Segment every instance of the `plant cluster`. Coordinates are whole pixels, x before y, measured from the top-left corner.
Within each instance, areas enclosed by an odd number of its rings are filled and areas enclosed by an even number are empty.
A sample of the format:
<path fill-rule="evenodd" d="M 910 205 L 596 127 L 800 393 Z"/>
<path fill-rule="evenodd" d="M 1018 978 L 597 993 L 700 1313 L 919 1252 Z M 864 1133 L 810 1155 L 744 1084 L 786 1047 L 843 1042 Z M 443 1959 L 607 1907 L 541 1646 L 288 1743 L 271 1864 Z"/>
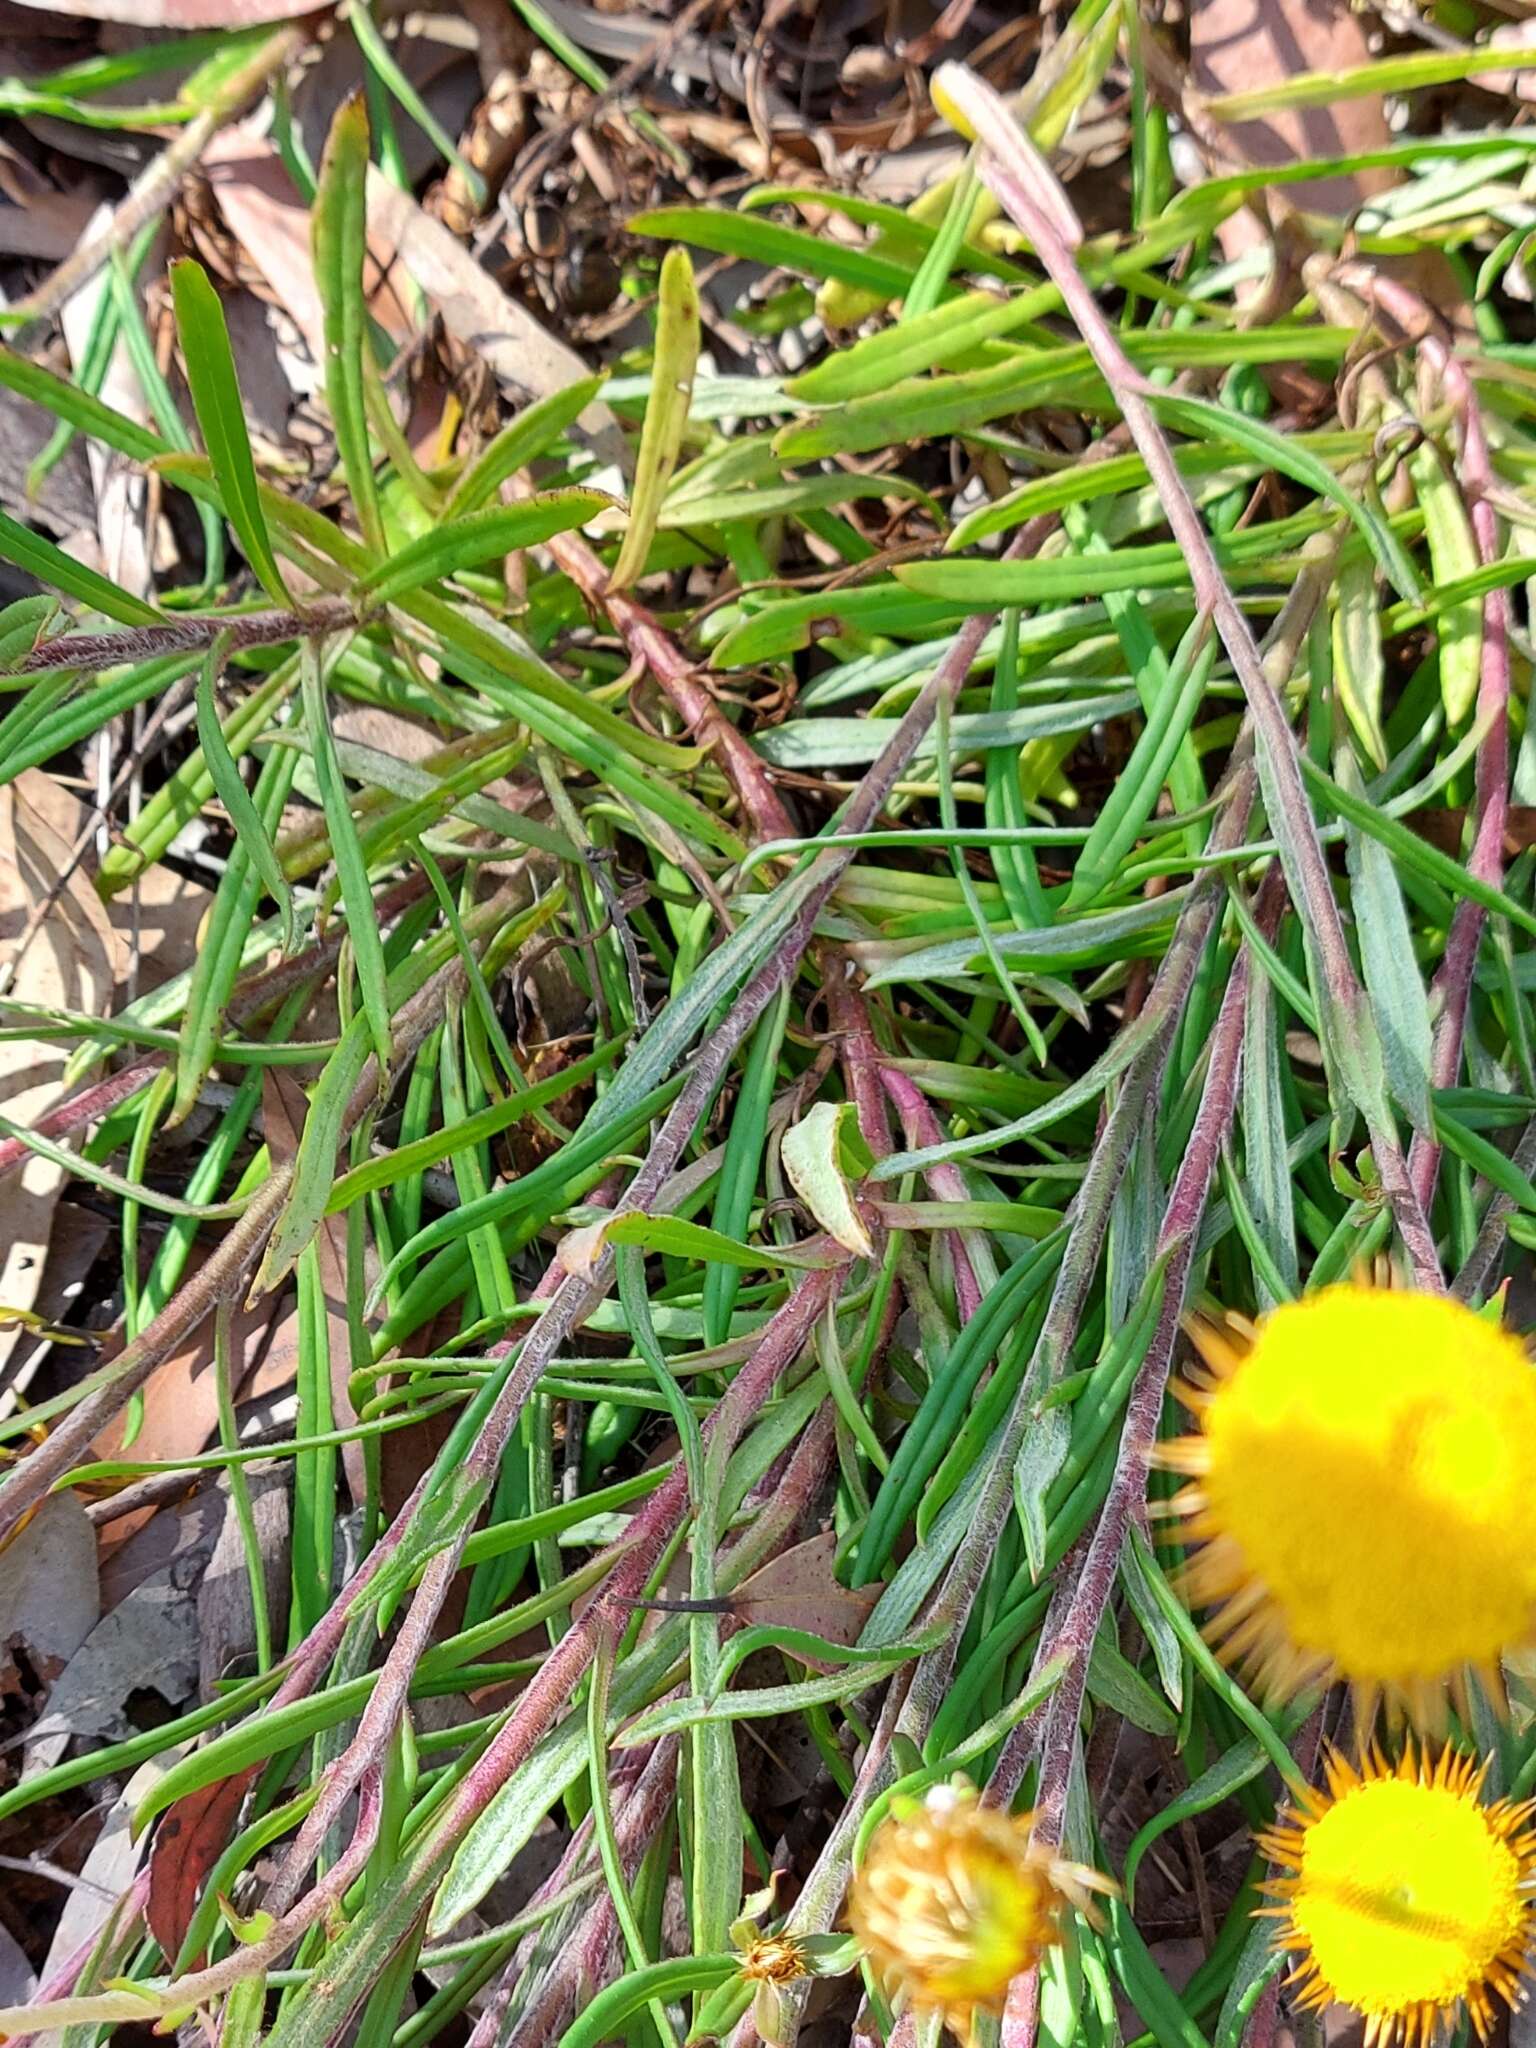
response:
<path fill-rule="evenodd" d="M 361 98 L 344 105 L 314 176 L 313 255 L 331 436 L 319 490 L 290 490 L 253 447 L 220 294 L 189 256 L 168 277 L 180 368 L 158 362 L 116 266 L 114 307 L 147 401 L 138 418 L 17 347 L 0 348 L 0 384 L 154 480 L 207 550 L 173 586 L 135 592 L 4 516 L 0 552 L 47 587 L 0 614 L 0 794 L 128 725 L 144 754 L 103 799 L 92 889 L 111 900 L 206 848 L 216 876 L 191 964 L 109 1011 L 6 993 L 5 1042 L 69 1047 L 68 1085 L 41 1119 L 0 1123 L 0 1169 L 40 1154 L 112 1218 L 119 1349 L 64 1359 L 1 1419 L 0 1539 L 21 1551 L 62 1489 L 105 1518 L 218 1481 L 250 1589 L 251 1651 L 168 1719 L 0 1783 L 0 1826 L 121 1787 L 149 1856 L 88 1948 L 0 2028 L 97 2046 L 117 2026 L 206 2024 L 227 2048 L 410 2047 L 795 2040 L 819 1997 L 852 2026 L 851 1968 L 887 2040 L 918 2016 L 1064 2048 L 1270 2047 L 1288 1954 L 1306 2007 L 1337 1996 L 1390 2048 L 1490 2020 L 1516 1992 L 1528 1925 L 1536 1758 L 1529 1683 L 1536 1391 L 1497 1315 L 1508 1256 L 1536 1244 L 1533 850 L 1512 827 L 1536 786 L 1528 633 L 1536 360 L 1514 298 L 1536 144 L 1528 130 L 1417 135 L 1330 169 L 1400 174 L 1352 239 L 1304 217 L 1302 258 L 1262 299 L 1217 236 L 1255 190 L 1318 175 L 1315 162 L 1178 186 L 1134 8 L 1080 0 L 1014 109 L 964 70 L 933 82 L 975 153 L 910 210 L 801 185 L 649 210 L 628 224 L 649 342 L 611 376 L 558 374 L 481 439 L 461 408 L 424 458 L 370 326 L 368 237 L 380 149 Z M 1126 226 L 1092 235 L 1043 161 L 1112 76 L 1133 108 Z M 817 360 L 791 374 L 711 375 L 694 248 L 753 266 L 740 332 L 816 323 Z M 138 1418 L 166 1363 L 205 1333 L 217 1412 L 199 1449 L 136 1456 Z M 292 1421 L 246 1440 L 237 1309 L 251 1300 L 291 1316 Z M 465 347 L 495 330 L 475 260 L 402 193 L 434 312 Z M 1387 256 L 1443 258 L 1478 334 L 1448 334 Z M 253 1464 L 282 1468 L 292 1541 L 274 1582 L 254 1514 Z M 1170 1440 L 1167 1395 L 1186 1314 L 1200 1310 L 1194 1434 Z M 1381 91 L 1483 75 L 1486 49 L 1397 57 Z M 1293 81 L 1285 106 L 1368 87 L 1350 76 Z M 1196 1937 L 1201 1962 L 1174 1987 L 1165 1942 Z M 1201 108 L 1216 123 L 1264 113 L 1262 94 Z M 1352 1281 L 1388 1250 L 1402 1285 Z"/>

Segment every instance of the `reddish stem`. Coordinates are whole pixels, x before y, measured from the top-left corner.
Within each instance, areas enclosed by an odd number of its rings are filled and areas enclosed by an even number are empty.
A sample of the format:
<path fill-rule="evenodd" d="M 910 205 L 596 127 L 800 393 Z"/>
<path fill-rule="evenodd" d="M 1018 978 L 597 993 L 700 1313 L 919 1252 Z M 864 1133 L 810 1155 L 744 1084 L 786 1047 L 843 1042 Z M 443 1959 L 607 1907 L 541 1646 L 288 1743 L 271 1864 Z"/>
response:
<path fill-rule="evenodd" d="M 41 1115 L 31 1128 L 47 1138 L 61 1138 L 98 1121 L 143 1088 L 169 1061 L 170 1053 L 157 1049 L 146 1052 L 104 1079 L 87 1086 Z M 346 936 L 346 927 L 337 923 L 326 937 L 292 958 L 237 982 L 228 1010 L 230 1023 L 240 1024 L 257 1015 L 302 982 L 334 965 Z M 379 894 L 375 904 L 381 925 L 393 919 L 427 889 L 426 877 L 419 874 Z M 22 1138 L 0 1139 L 0 1176 L 34 1155 Z"/>
<path fill-rule="evenodd" d="M 881 1083 L 897 1107 L 909 1151 L 942 1144 L 945 1136 L 927 1099 L 908 1075 L 891 1065 L 880 1066 Z M 968 1323 L 980 1305 L 981 1290 L 960 1230 L 945 1232 L 954 1266 L 957 1305 L 961 1324 Z M 924 1178 L 935 1200 L 963 1203 L 969 1196 L 961 1170 L 952 1162 L 935 1162 L 925 1169 Z"/>
<path fill-rule="evenodd" d="M 1235 1114 L 1251 963 L 1246 941 L 1237 955 L 1211 1040 L 1206 1078 L 1194 1126 L 1170 1194 L 1157 1242 L 1156 1256 L 1167 1260 L 1158 1325 L 1131 1388 L 1116 1465 L 1105 1504 L 1070 1593 L 1054 1603 L 1035 1658 L 1036 1674 L 1065 1652 L 1071 1660 L 1046 1706 L 1040 1743 L 1041 1763 L 1034 1833 L 1043 1846 L 1060 1847 L 1070 1771 L 1077 1740 L 1089 1658 L 1112 1592 L 1127 1529 L 1144 1504 L 1149 1465 L 1198 1234 L 1218 1158 Z M 1011 1805 L 1034 1745 L 1030 1723 L 1010 1734 L 989 1786 L 989 1799 Z M 1280 869 L 1272 865 L 1255 901 L 1255 923 L 1267 938 L 1273 935 L 1286 897 Z"/>
<path fill-rule="evenodd" d="M 699 679 L 699 670 L 650 611 L 635 600 L 606 588 L 608 571 L 599 558 L 577 534 L 569 532 L 552 538 L 547 544 L 553 558 L 591 606 L 605 610 L 633 659 L 646 665 L 691 732 L 715 752 L 748 821 L 756 843 L 794 836 L 795 826 L 769 776 L 765 764 L 725 714 L 708 688 Z"/>
<path fill-rule="evenodd" d="M 1072 251 L 1083 237 L 1068 197 L 1016 125 L 999 96 L 979 79 L 951 66 L 952 91 L 983 136 L 982 174 L 1007 212 L 1027 234 L 1116 400 L 1144 461 L 1171 529 L 1187 560 L 1197 610 L 1213 617 L 1255 723 L 1258 763 L 1270 826 L 1315 952 L 1333 1044 L 1346 1051 L 1376 1024 L 1354 970 L 1317 829 L 1302 780 L 1296 741 L 1278 691 L 1265 669 L 1251 626 L 1229 585 L 1149 399 L 1161 395 L 1131 364 L 1078 268 Z M 1361 1085 L 1356 1103 L 1367 1123 L 1378 1171 L 1418 1285 L 1437 1292 L 1444 1288 L 1436 1247 L 1388 1112 L 1375 1090 Z"/>
<path fill-rule="evenodd" d="M 1338 280 L 1385 311 L 1402 332 L 1416 336 L 1419 349 L 1453 399 L 1460 428 L 1461 458 L 1460 479 L 1481 563 L 1490 566 L 1499 560 L 1498 522 L 1491 496 L 1493 478 L 1481 406 L 1471 379 L 1436 328 L 1430 311 L 1409 288 L 1360 264 L 1348 264 L 1336 273 Z M 1503 881 L 1503 840 L 1508 819 L 1510 658 L 1508 592 L 1496 588 L 1484 597 L 1482 658 L 1475 717 L 1486 727 L 1476 757 L 1473 840 L 1465 865 L 1472 876 L 1497 888 Z M 1460 1070 L 1473 975 L 1487 916 L 1483 904 L 1464 896 L 1456 905 L 1433 992 L 1439 1006 L 1431 1050 L 1431 1088 L 1454 1087 Z M 1419 1132 L 1410 1146 L 1408 1170 L 1417 1198 L 1427 1208 L 1433 1195 L 1442 1149 L 1432 1133 Z"/>

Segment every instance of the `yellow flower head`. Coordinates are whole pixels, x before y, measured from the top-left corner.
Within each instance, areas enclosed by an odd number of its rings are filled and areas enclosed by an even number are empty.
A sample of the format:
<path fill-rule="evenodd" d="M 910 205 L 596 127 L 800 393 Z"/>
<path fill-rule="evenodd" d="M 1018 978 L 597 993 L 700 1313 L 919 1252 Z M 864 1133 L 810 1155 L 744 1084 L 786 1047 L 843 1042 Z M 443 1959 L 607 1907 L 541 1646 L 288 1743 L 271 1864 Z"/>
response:
<path fill-rule="evenodd" d="M 1239 1341 L 1206 1325 L 1195 1332 L 1211 1380 L 1183 1392 L 1200 1417 L 1200 1434 L 1162 1447 L 1159 1461 L 1196 1477 L 1175 1501 L 1197 1546 L 1183 1581 L 1192 1604 L 1216 1608 L 1210 1633 L 1275 1695 L 1342 1677 L 1352 1683 L 1366 1721 L 1383 1692 L 1426 1727 L 1441 1724 L 1446 1688 L 1474 1669 L 1497 1701 L 1501 1652 L 1529 1640 L 1536 1608 L 1536 1377 L 1518 1340 L 1449 1298 L 1346 1283 L 1281 1307 Z"/>
<path fill-rule="evenodd" d="M 1373 1755 L 1360 1771 L 1337 1755 L 1329 1759 L 1327 1792 L 1313 1792 L 1259 1844 L 1287 1873 L 1265 1887 L 1278 1903 L 1263 1910 L 1281 1922 L 1277 1945 L 1295 1953 L 1303 2005 L 1315 2008 L 1340 2001 L 1365 2017 L 1365 2048 L 1428 2048 L 1465 2007 L 1481 2039 L 1487 2037 L 1497 2001 L 1518 2002 L 1532 1917 L 1529 1888 L 1536 1879 L 1536 1840 L 1531 1803 L 1480 1803 L 1483 1767 L 1446 1749 L 1435 1764 L 1410 1750 L 1396 1767 Z"/>
<path fill-rule="evenodd" d="M 1029 1843 L 1030 1815 L 1014 1817 L 979 1805 L 975 1791 L 964 1779 L 933 1789 L 922 1803 L 899 1801 L 876 1831 L 850 1889 L 847 1918 L 855 1937 L 892 1997 L 940 2014 L 959 2039 L 968 2041 L 976 2011 L 1001 2012 L 1012 1978 L 1037 1964 L 1044 1950 L 1060 1940 L 1063 1910 L 1068 1903 L 1087 1911 L 1090 1890 L 1113 1891 L 1115 1886 L 1095 1872 L 1055 1858 Z"/>

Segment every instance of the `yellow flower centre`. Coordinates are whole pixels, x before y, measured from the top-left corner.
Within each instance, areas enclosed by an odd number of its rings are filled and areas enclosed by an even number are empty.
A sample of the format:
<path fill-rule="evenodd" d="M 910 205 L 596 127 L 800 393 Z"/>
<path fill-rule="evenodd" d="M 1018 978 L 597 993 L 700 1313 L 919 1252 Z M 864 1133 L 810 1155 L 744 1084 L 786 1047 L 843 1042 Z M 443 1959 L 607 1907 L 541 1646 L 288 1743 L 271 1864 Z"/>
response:
<path fill-rule="evenodd" d="M 750 1942 L 743 1954 L 740 1974 L 749 1980 L 770 1983 L 793 1982 L 808 1974 L 804 1950 L 796 1937 L 785 1935 L 760 1936 Z"/>
<path fill-rule="evenodd" d="M 1487 1664 L 1528 1635 L 1536 1600 L 1536 1379 L 1519 1341 L 1447 1298 L 1350 1286 L 1333 1287 L 1276 1311 L 1263 1322 L 1253 1348 L 1211 1397 L 1204 1424 L 1209 1467 L 1204 1483 L 1209 1527 L 1237 1544 L 1247 1577 L 1267 1591 L 1299 1649 L 1323 1655 L 1352 1680 L 1398 1684 L 1442 1677 L 1468 1664 Z"/>
<path fill-rule="evenodd" d="M 1369 2015 L 1387 2016 L 1425 2005 L 1447 2007 L 1483 1986 L 1502 1957 L 1520 1955 L 1525 1916 L 1520 1859 L 1475 1800 L 1451 1788 L 1382 1777 L 1358 1785 L 1307 1827 L 1290 1906 L 1293 1945 L 1306 1950 L 1329 1995 Z"/>

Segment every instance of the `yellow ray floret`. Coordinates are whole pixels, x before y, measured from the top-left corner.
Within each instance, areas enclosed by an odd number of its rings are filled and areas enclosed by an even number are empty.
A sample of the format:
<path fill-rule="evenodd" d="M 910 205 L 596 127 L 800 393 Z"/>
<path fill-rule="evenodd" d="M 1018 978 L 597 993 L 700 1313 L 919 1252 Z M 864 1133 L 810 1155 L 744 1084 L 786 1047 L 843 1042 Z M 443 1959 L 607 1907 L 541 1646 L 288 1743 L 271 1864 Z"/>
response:
<path fill-rule="evenodd" d="M 1481 1804 L 1483 1767 L 1446 1749 L 1435 1762 L 1411 1748 L 1396 1766 L 1373 1753 L 1360 1770 L 1335 1754 L 1328 1763 L 1326 1792 L 1313 1792 L 1259 1844 L 1286 1873 L 1265 1887 L 1276 1903 L 1264 1910 L 1281 1923 L 1277 1944 L 1297 1956 L 1294 1976 L 1306 2007 L 1347 2004 L 1364 2017 L 1366 2048 L 1429 2048 L 1464 2011 L 1485 2039 L 1499 2003 L 1518 2003 L 1532 1918 L 1530 1888 L 1536 1868 L 1536 1838 L 1530 1802 Z"/>
<path fill-rule="evenodd" d="M 1062 1861 L 1029 1842 L 1031 1815 L 1013 1816 L 979 1805 L 974 1789 L 963 1778 L 933 1789 L 923 1802 L 900 1801 L 876 1831 L 849 1890 L 848 1925 L 893 1999 L 939 2014 L 959 2039 L 968 2041 L 977 2012 L 1002 2012 L 1011 1980 L 1038 1963 L 1044 1951 L 1060 1940 L 1063 1914 L 1069 1904 L 1087 1911 L 1090 1891 L 1113 1892 L 1114 1884 L 1088 1868 Z"/>
<path fill-rule="evenodd" d="M 1251 1330 L 1195 1330 L 1211 1378 L 1184 1395 L 1199 1416 L 1200 1434 L 1163 1446 L 1159 1461 L 1195 1477 L 1175 1502 L 1197 1547 L 1183 1578 L 1191 1604 L 1215 1608 L 1209 1632 L 1274 1694 L 1343 1677 L 1353 1684 L 1367 1713 L 1384 1692 L 1423 1725 L 1439 1725 L 1447 1688 L 1475 1670 L 1497 1698 L 1500 1653 L 1530 1640 L 1536 1608 L 1536 1376 L 1518 1340 L 1451 1299 L 1346 1283 L 1282 1307 Z"/>

